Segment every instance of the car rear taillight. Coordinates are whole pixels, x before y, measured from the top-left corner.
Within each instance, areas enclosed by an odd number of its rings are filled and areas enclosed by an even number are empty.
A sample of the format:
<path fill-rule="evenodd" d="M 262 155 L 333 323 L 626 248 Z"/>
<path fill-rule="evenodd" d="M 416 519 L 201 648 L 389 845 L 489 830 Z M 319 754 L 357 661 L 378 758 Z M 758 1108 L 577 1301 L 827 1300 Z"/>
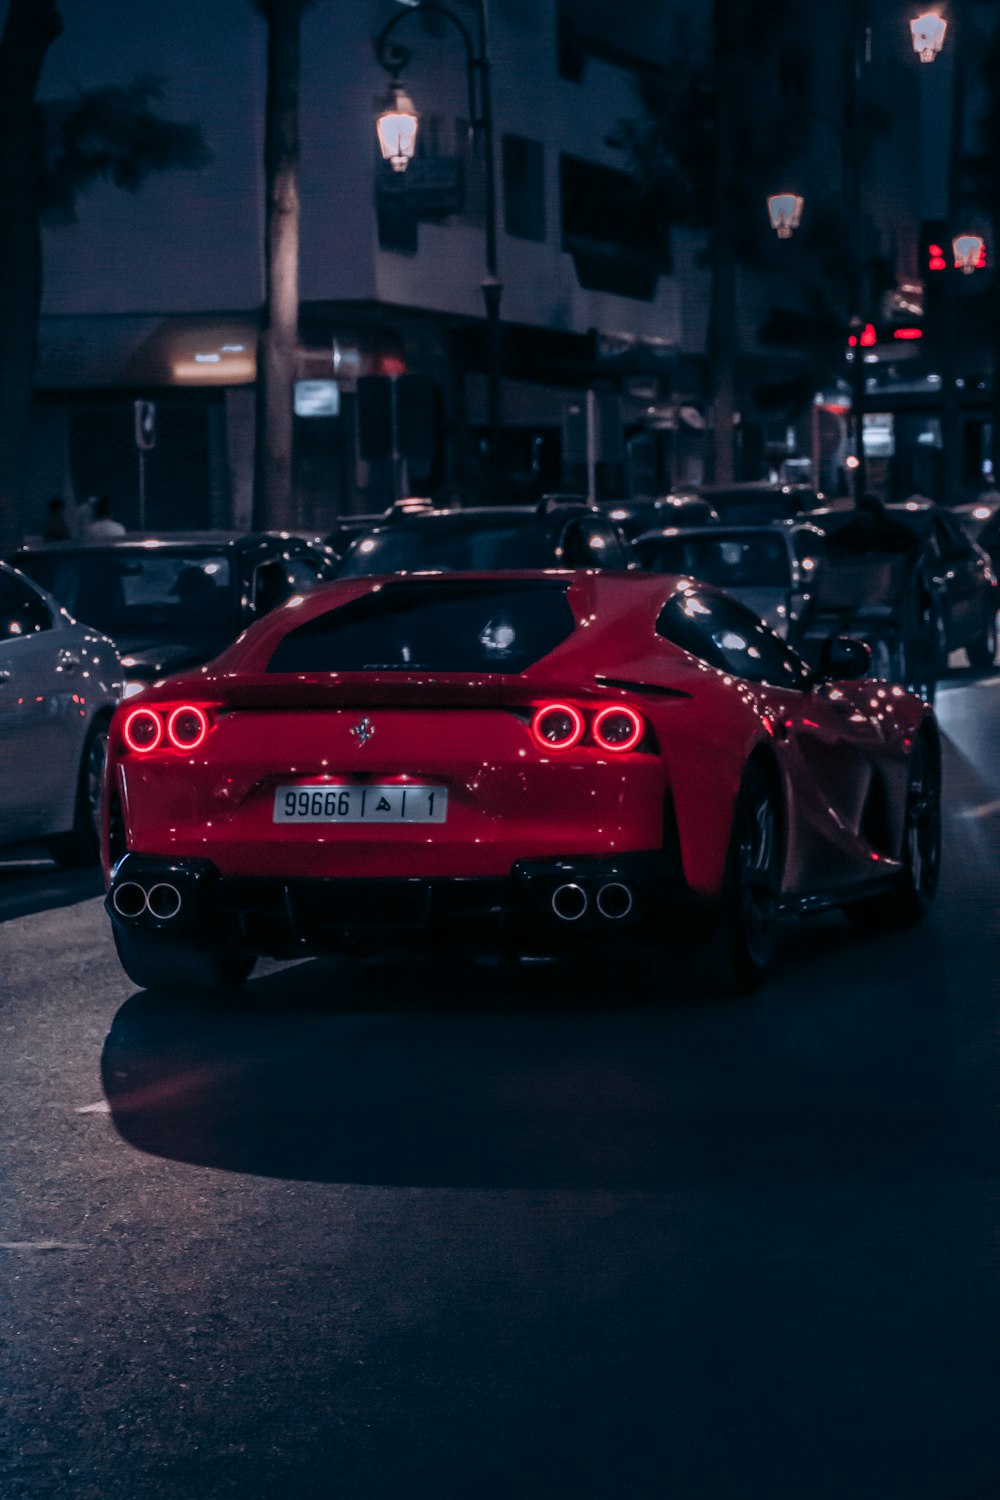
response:
<path fill-rule="evenodd" d="M 194 705 L 182 705 L 171 712 L 167 720 L 167 734 L 170 741 L 177 749 L 190 750 L 197 748 L 204 740 L 208 731 L 208 719 L 204 710 Z"/>
<path fill-rule="evenodd" d="M 202 745 L 212 726 L 209 707 L 184 703 L 179 704 L 159 704 L 155 707 L 137 707 L 126 714 L 122 728 L 123 739 L 128 750 L 142 754 L 156 750 L 190 752 Z"/>
<path fill-rule="evenodd" d="M 538 745 L 545 749 L 568 749 L 578 743 L 584 733 L 584 720 L 580 711 L 571 705 L 552 703 L 541 706 L 532 717 L 532 732 Z"/>
<path fill-rule="evenodd" d="M 595 742 L 601 749 L 612 752 L 624 752 L 634 749 L 642 738 L 645 726 L 641 715 L 629 707 L 614 704 L 605 708 L 598 713 L 593 722 L 592 731 Z"/>
<path fill-rule="evenodd" d="M 144 753 L 154 750 L 160 743 L 163 737 L 163 724 L 158 714 L 148 708 L 136 708 L 125 718 L 122 734 L 128 748 L 138 753 Z"/>

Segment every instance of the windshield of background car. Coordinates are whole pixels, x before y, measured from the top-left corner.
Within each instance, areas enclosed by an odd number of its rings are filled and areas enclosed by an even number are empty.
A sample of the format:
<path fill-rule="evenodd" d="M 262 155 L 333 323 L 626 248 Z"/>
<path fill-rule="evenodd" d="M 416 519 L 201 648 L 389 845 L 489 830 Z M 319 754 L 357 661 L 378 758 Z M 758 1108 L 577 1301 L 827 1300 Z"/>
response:
<path fill-rule="evenodd" d="M 145 634 L 170 639 L 194 637 L 226 639 L 238 628 L 238 598 L 230 559 L 224 551 L 153 548 L 146 550 L 95 550 L 75 553 L 40 552 L 25 558 L 21 566 L 76 618 L 113 636 L 132 637 Z"/>
<path fill-rule="evenodd" d="M 545 581 L 498 585 L 447 583 L 393 583 L 322 615 L 291 631 L 279 644 L 266 669 L 273 673 L 300 673 L 418 671 L 520 673 L 553 650 L 573 632 L 576 624 L 566 596 L 567 582 Z"/>
<path fill-rule="evenodd" d="M 755 588 L 789 588 L 791 581 L 790 559 L 784 537 L 772 535 L 748 536 L 744 535 L 692 536 L 681 535 L 644 542 L 639 549 L 643 566 L 653 572 L 689 575 L 724 589 Z"/>
<path fill-rule="evenodd" d="M 808 497 L 798 492 L 785 494 L 781 491 L 744 491 L 713 491 L 709 497 L 711 504 L 719 515 L 722 522 L 730 524 L 765 524 L 797 515 L 809 508 Z"/>
<path fill-rule="evenodd" d="M 490 518 L 488 522 L 478 522 L 472 518 L 447 516 L 413 523 L 397 523 L 356 540 L 345 558 L 338 577 L 355 577 L 407 571 L 488 571 L 552 567 L 555 562 L 541 527 L 531 518 Z"/>

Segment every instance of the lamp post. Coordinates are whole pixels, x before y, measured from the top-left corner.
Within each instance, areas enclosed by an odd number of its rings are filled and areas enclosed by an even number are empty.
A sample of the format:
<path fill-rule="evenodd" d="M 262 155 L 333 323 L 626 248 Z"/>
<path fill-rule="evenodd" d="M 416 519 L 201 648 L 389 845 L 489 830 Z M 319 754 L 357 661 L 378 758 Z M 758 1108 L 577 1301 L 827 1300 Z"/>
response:
<path fill-rule="evenodd" d="M 461 18 L 437 0 L 411 0 L 407 7 L 391 18 L 375 40 L 376 59 L 391 77 L 390 94 L 376 122 L 381 152 L 397 172 L 405 171 L 414 151 L 419 118 L 410 99 L 398 79 L 413 54 L 396 40 L 396 30 L 417 12 L 432 13 L 445 19 L 459 32 L 465 54 L 470 129 L 482 143 L 485 183 L 485 247 L 486 275 L 482 283 L 487 333 L 487 402 L 490 456 L 490 484 L 495 487 L 500 459 L 502 418 L 502 353 L 500 319 L 502 284 L 498 278 L 495 175 L 486 0 L 476 0 L 476 39 Z"/>

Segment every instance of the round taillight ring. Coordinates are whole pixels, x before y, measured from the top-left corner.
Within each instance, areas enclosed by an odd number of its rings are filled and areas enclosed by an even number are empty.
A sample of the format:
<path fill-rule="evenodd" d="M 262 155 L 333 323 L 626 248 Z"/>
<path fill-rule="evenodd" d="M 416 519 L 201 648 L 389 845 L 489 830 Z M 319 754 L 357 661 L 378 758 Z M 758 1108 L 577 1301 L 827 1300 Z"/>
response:
<path fill-rule="evenodd" d="M 128 748 L 137 753 L 147 753 L 157 748 L 163 738 L 163 725 L 160 716 L 150 708 L 135 708 L 125 719 L 122 731 L 124 740 Z"/>
<path fill-rule="evenodd" d="M 610 705 L 599 712 L 594 719 L 592 729 L 595 742 L 601 749 L 611 752 L 620 753 L 633 750 L 643 737 L 645 726 L 641 715 L 633 709 L 624 705 Z"/>
<path fill-rule="evenodd" d="M 208 717 L 202 709 L 194 705 L 183 705 L 171 711 L 167 723 L 167 733 L 172 744 L 177 748 L 183 750 L 193 750 L 202 743 L 208 733 Z"/>
<path fill-rule="evenodd" d="M 559 703 L 548 703 L 537 709 L 532 719 L 532 732 L 537 744 L 546 750 L 564 750 L 572 747 L 582 738 L 585 726 L 582 714 L 575 706 Z M 546 720 L 555 720 L 549 727 L 556 732 L 551 737 L 543 732 Z"/>

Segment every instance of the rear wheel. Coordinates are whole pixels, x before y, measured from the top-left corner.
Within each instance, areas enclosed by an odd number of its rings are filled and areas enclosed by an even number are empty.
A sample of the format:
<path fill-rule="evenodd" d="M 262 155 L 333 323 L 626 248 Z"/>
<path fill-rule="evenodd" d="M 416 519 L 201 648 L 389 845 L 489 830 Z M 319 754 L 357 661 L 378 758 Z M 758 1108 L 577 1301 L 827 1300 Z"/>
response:
<path fill-rule="evenodd" d="M 985 612 L 981 630 L 977 638 L 966 646 L 970 666 L 973 670 L 988 671 L 994 669 L 997 646 L 996 612 L 991 605 Z"/>
<path fill-rule="evenodd" d="M 158 932 L 140 933 L 126 930 L 113 923 L 113 936 L 121 965 L 130 979 L 141 988 L 159 992 L 170 991 L 181 995 L 189 991 L 220 993 L 237 990 L 248 978 L 256 963 L 255 956 L 208 945 L 203 945 Z"/>
<path fill-rule="evenodd" d="M 781 881 L 780 818 L 777 797 L 760 767 L 748 768 L 736 805 L 718 918 L 708 955 L 710 977 L 726 990 L 738 993 L 751 993 L 762 985 L 774 951 L 776 935 L 776 907 Z"/>
<path fill-rule="evenodd" d="M 904 822 L 902 857 L 904 869 L 895 888 L 888 892 L 852 903 L 845 908 L 846 915 L 858 926 L 872 930 L 890 930 L 917 926 L 926 916 L 936 891 L 940 868 L 941 840 L 941 786 L 940 757 L 936 743 L 926 734 L 917 740 L 911 755 Z"/>
<path fill-rule="evenodd" d="M 73 829 L 49 839 L 45 843 L 51 856 L 60 865 L 67 868 L 83 867 L 97 862 L 100 846 L 100 825 L 104 777 L 108 745 L 108 721 L 100 720 L 92 725 L 85 742 L 78 773 Z"/>

